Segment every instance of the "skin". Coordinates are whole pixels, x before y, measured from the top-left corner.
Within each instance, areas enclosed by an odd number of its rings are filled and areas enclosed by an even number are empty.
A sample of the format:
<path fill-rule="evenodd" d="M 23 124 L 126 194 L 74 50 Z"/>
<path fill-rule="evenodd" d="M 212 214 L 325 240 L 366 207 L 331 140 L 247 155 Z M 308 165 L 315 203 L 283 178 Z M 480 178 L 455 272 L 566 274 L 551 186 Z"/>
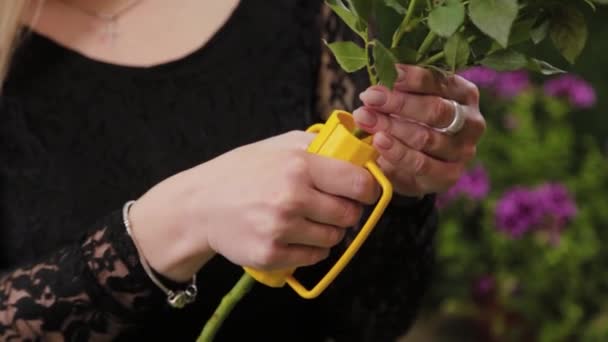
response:
<path fill-rule="evenodd" d="M 218 253 L 236 264 L 267 270 L 310 265 L 321 261 L 343 237 L 346 230 L 360 219 L 363 204 L 372 204 L 379 195 L 379 189 L 368 171 L 344 162 L 309 154 L 304 151 L 314 135 L 299 131 L 293 131 L 232 150 L 216 158 L 172 176 L 156 185 L 140 197 L 131 209 L 130 216 L 134 236 L 151 266 L 164 275 L 178 281 L 186 281 Z M 479 111 L 479 94 L 476 87 L 460 77 L 442 79 L 422 68 L 399 65 L 399 78 L 393 91 L 375 85 L 359 95 L 364 105 L 353 112 L 355 119 L 362 128 L 374 134 L 374 144 L 381 154 L 379 163 L 392 182 L 397 193 L 415 197 L 445 190 L 455 183 L 475 153 L 476 145 L 485 130 L 485 122 Z M 117 23 L 118 34 L 111 44 L 99 37 L 102 23 L 55 0 L 46 0 L 36 22 L 30 22 L 31 28 L 90 58 L 122 65 L 145 67 L 177 59 L 203 46 L 230 16 L 238 1 L 145 0 L 122 16 Z M 437 132 L 431 127 L 445 127 L 452 121 L 454 108 L 450 99 L 461 104 L 467 119 L 464 129 L 451 137 Z M 112 12 L 124 5 L 126 0 L 69 0 L 73 5 L 90 10 Z M 247 169 L 236 172 L 235 164 Z"/>

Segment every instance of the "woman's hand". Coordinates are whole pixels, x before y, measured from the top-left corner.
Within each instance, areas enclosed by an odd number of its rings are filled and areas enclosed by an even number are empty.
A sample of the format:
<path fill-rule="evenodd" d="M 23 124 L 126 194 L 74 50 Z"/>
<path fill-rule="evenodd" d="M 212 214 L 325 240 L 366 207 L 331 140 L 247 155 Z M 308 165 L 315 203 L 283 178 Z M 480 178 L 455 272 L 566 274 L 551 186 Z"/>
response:
<path fill-rule="evenodd" d="M 362 213 L 362 203 L 373 204 L 381 192 L 371 175 L 364 169 L 345 162 L 308 153 L 306 149 L 314 135 L 302 132 L 292 132 L 239 148 L 168 179 L 152 189 L 136 202 L 130 211 L 134 235 L 142 247 L 144 255 L 156 270 L 175 280 L 187 280 L 217 252 L 236 264 L 266 270 L 296 267 L 314 264 L 327 257 L 330 248 L 341 241 L 347 228 L 356 224 Z"/>
<path fill-rule="evenodd" d="M 459 180 L 468 162 L 474 158 L 477 144 L 485 130 L 485 121 L 479 110 L 479 92 L 475 85 L 459 76 L 444 78 L 428 70 L 414 66 L 398 65 L 399 76 L 392 91 L 382 86 L 372 86 L 359 96 L 364 106 L 354 111 L 355 120 L 362 129 L 374 134 L 373 143 L 380 153 L 379 164 L 393 183 L 396 192 L 410 196 L 419 196 L 429 193 L 445 191 Z M 443 133 L 438 130 L 449 126 L 455 118 L 456 112 L 455 103 L 465 119 L 462 129 L 452 134 Z"/>

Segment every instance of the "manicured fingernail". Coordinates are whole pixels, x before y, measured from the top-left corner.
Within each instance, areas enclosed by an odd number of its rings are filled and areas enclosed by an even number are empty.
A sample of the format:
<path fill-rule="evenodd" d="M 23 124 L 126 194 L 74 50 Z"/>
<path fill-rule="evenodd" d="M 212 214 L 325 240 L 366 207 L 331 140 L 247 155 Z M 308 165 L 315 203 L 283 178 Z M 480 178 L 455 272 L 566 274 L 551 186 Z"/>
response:
<path fill-rule="evenodd" d="M 362 93 L 361 93 L 360 97 L 363 102 L 368 105 L 375 106 L 380 106 L 386 103 L 387 98 L 385 93 L 383 91 L 375 89 L 369 89 Z"/>
<path fill-rule="evenodd" d="M 375 126 L 377 122 L 377 118 L 375 114 L 373 114 L 366 110 L 362 108 L 358 108 L 353 114 L 357 122 L 362 125 L 364 126 L 371 127 Z"/>
<path fill-rule="evenodd" d="M 373 141 L 374 143 L 383 149 L 388 149 L 392 146 L 393 142 L 391 138 L 389 138 L 386 134 L 382 133 L 381 133 L 374 135 Z"/>
<path fill-rule="evenodd" d="M 399 67 L 395 68 L 397 69 L 398 76 L 396 80 L 396 81 L 400 81 L 404 79 L 406 74 L 405 70 Z"/>

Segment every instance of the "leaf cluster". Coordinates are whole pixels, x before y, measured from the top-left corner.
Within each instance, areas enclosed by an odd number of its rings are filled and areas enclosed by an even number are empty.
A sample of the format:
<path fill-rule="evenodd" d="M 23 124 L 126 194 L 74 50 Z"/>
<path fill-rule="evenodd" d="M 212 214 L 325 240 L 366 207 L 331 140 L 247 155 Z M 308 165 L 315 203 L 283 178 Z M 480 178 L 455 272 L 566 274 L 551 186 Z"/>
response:
<path fill-rule="evenodd" d="M 526 69 L 546 75 L 564 72 L 531 54 L 521 47 L 528 45 L 537 45 L 548 39 L 568 63 L 574 64 L 586 45 L 588 32 L 586 20 L 582 10 L 583 5 L 595 10 L 597 4 L 608 4 L 607 0 L 408 0 L 326 0 L 326 4 L 359 38 L 352 41 L 326 42 L 342 69 L 351 73 L 367 67 L 371 84 L 380 83 L 391 88 L 397 76 L 394 65 L 398 63 L 419 65 L 444 72 L 453 72 L 475 65 L 483 65 L 501 71 Z"/>

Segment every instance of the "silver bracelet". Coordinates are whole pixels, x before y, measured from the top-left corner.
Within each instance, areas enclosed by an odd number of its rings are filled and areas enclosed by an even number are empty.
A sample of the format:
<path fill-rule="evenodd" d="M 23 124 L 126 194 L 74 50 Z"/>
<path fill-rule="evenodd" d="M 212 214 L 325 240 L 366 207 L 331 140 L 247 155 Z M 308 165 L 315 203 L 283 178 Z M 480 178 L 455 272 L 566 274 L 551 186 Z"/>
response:
<path fill-rule="evenodd" d="M 192 303 L 196 298 L 198 291 L 196 284 L 196 274 L 193 275 L 191 284 L 190 284 L 183 290 L 175 291 L 171 290 L 164 285 L 162 283 L 154 274 L 149 264 L 143 255 L 142 251 L 132 233 L 129 218 L 128 216 L 130 207 L 136 202 L 134 201 L 128 201 L 123 207 L 123 219 L 124 225 L 135 246 L 140 258 L 141 263 L 145 271 L 154 284 L 160 288 L 167 296 L 167 300 L 170 305 L 175 308 L 182 308 L 186 305 Z"/>

